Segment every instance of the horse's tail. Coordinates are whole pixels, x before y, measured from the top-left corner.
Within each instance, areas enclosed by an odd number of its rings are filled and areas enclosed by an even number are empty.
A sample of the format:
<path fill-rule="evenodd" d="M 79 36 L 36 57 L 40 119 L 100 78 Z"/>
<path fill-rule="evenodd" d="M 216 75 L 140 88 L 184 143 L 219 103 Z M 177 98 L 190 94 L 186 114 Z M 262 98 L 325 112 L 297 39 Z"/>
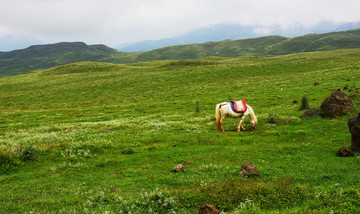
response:
<path fill-rule="evenodd" d="M 215 112 L 216 120 L 217 127 L 218 131 L 220 129 L 219 125 L 220 127 L 220 115 L 221 117 L 220 112 L 220 104 L 218 104 L 217 103 Z"/>
<path fill-rule="evenodd" d="M 251 119 L 250 123 L 251 123 L 253 128 L 255 129 L 256 127 L 257 122 L 257 118 L 252 108 L 250 107 L 252 106 L 246 105 L 248 106 L 249 114 L 249 115 Z"/>

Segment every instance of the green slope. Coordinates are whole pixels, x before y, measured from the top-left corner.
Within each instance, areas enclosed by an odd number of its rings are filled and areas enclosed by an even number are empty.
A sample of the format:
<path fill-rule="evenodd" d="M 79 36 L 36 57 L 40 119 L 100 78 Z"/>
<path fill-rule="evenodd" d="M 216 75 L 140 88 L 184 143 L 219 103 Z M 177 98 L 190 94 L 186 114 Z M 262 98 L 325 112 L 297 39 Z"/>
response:
<path fill-rule="evenodd" d="M 161 61 L 120 65 L 116 64 L 91 62 L 79 62 L 43 71 L 32 72 L 22 75 L 0 78 L 0 210 L 5 213 L 197 213 L 201 204 L 208 203 L 227 213 L 360 213 L 360 157 L 357 152 L 354 157 L 342 158 L 335 156 L 339 147 L 350 146 L 351 138 L 347 125 L 348 117 L 356 116 L 360 109 L 360 99 L 358 94 L 360 78 L 360 48 L 350 50 L 326 51 L 271 57 L 228 58 L 210 57 L 195 60 Z M 299 104 L 293 104 L 294 99 L 301 100 L 302 94 L 307 94 L 310 107 L 319 107 L 322 101 L 332 92 L 346 87 L 354 103 L 354 113 L 336 118 L 300 118 Z M 217 132 L 214 115 L 215 104 L 233 99 L 245 99 L 254 110 L 259 122 L 256 131 L 251 131 L 248 117 L 245 121 L 246 131 L 236 132 L 239 120 L 226 118 L 224 123 L 225 133 Z M 250 178 L 240 176 L 241 165 L 246 162 L 252 162 L 261 173 L 261 177 Z M 173 173 L 173 167 L 179 164 L 186 165 L 185 172 Z M 315 80 L 321 84 L 314 85 Z"/>
<path fill-rule="evenodd" d="M 287 38 L 278 36 L 270 36 L 268 37 L 263 37 L 251 39 L 235 40 L 226 40 L 218 42 L 211 42 L 198 44 L 182 45 L 167 47 L 155 50 L 153 50 L 141 53 L 137 56 L 137 60 L 140 61 L 167 60 L 172 59 L 180 60 L 183 59 L 194 59 L 206 57 L 210 56 L 231 57 L 264 56 L 264 49 L 269 46 L 287 40 Z"/>
<path fill-rule="evenodd" d="M 34 70 L 48 68 L 70 63 L 80 61 L 87 61 L 98 60 L 110 55 L 118 53 L 119 52 L 103 45 L 91 45 L 89 46 L 84 43 L 80 42 L 73 42 L 71 43 L 64 42 L 60 43 L 47 45 L 35 45 L 25 49 L 21 50 L 17 50 L 9 52 L 0 52 L 0 76 L 6 76 L 19 74 Z"/>
<path fill-rule="evenodd" d="M 273 55 L 282 55 L 296 53 L 316 51 L 334 50 L 352 48 L 360 48 L 360 29 L 354 30 L 339 32 L 330 33 L 322 34 L 311 34 L 299 37 L 292 38 L 273 45 L 266 48 L 266 53 Z"/>

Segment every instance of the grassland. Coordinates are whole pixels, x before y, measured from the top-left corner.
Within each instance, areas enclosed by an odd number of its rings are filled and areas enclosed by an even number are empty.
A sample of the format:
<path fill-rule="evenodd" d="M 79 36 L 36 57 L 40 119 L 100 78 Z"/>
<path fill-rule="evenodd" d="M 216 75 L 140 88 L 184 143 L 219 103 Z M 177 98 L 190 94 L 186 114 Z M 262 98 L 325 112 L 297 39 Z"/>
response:
<path fill-rule="evenodd" d="M 355 94 L 360 82 L 360 49 L 307 53 L 267 58 L 258 57 L 240 58 L 209 57 L 195 60 L 161 61 L 121 65 L 108 63 L 80 62 L 17 76 L 0 78 L 0 210 L 5 213 L 196 213 L 202 203 L 214 204 L 217 208 L 228 213 L 360 213 L 360 156 L 342 158 L 335 155 L 340 146 L 350 146 L 350 134 L 347 127 L 348 118 L 356 115 L 360 110 L 359 96 Z M 334 118 L 300 118 L 299 104 L 291 102 L 306 93 L 311 107 L 319 107 L 322 101 L 332 92 L 349 86 L 348 92 L 354 103 L 354 110 L 352 114 Z M 215 104 L 234 99 L 244 99 L 253 107 L 259 121 L 256 131 L 252 131 L 246 118 L 246 131 L 236 132 L 238 120 L 226 119 L 224 125 L 226 132 L 222 133 L 216 130 L 214 114 Z M 247 178 L 239 175 L 243 162 L 252 162 L 262 174 L 257 178 Z M 178 164 L 186 164 L 185 172 L 173 173 L 173 167 Z M 275 123 L 268 123 L 271 118 L 275 119 Z M 314 81 L 321 83 L 315 87 Z"/>

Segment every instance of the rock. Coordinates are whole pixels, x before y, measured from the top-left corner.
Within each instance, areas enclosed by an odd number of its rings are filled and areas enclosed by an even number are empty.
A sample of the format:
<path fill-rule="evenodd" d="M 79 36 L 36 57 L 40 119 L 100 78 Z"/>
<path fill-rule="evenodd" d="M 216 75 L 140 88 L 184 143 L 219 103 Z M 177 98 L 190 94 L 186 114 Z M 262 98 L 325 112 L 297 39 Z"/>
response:
<path fill-rule="evenodd" d="M 298 103 L 298 101 L 299 100 L 295 99 L 293 101 L 294 104 Z"/>
<path fill-rule="evenodd" d="M 334 92 L 323 101 L 320 107 L 321 111 L 320 115 L 323 117 L 332 117 L 341 116 L 349 113 L 352 112 L 353 108 L 353 104 L 349 96 L 345 93 L 341 91 L 338 91 Z"/>
<path fill-rule="evenodd" d="M 154 146 L 150 147 L 149 146 L 148 150 L 155 150 L 157 148 Z"/>
<path fill-rule="evenodd" d="M 352 151 L 345 147 L 342 147 L 338 150 L 337 155 L 337 156 L 344 157 L 350 156 L 354 156 L 354 153 Z"/>
<path fill-rule="evenodd" d="M 213 205 L 204 203 L 199 209 L 199 214 L 218 214 L 221 212 Z"/>
<path fill-rule="evenodd" d="M 321 109 L 319 108 L 313 108 L 311 109 L 310 109 L 302 114 L 301 117 L 316 117 L 320 115 L 321 111 Z"/>
<path fill-rule="evenodd" d="M 176 166 L 175 165 L 174 170 L 175 172 L 179 172 L 184 171 L 185 167 L 183 164 L 180 164 Z"/>
<path fill-rule="evenodd" d="M 315 83 L 314 81 L 314 84 L 315 86 L 320 84 L 319 83 L 317 80 Z"/>
<path fill-rule="evenodd" d="M 259 176 L 261 175 L 257 169 L 256 170 L 256 166 L 248 162 L 244 163 L 241 169 L 241 172 L 240 173 L 244 176 Z"/>
<path fill-rule="evenodd" d="M 354 151 L 360 152 L 360 112 L 357 117 L 355 117 L 349 118 L 348 123 L 349 130 L 351 134 L 351 149 Z"/>

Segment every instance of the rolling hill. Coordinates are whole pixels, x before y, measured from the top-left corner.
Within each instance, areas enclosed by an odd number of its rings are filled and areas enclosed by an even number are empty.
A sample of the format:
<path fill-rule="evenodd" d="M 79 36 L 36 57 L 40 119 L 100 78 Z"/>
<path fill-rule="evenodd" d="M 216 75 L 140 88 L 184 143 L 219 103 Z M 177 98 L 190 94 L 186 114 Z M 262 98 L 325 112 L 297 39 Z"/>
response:
<path fill-rule="evenodd" d="M 217 42 L 209 42 L 196 44 L 171 46 L 144 52 L 132 52 L 134 53 L 121 52 L 103 45 L 87 45 L 81 42 L 71 43 L 61 43 L 49 45 L 44 45 L 32 46 L 26 49 L 0 53 L 0 76 L 9 76 L 27 72 L 32 70 L 48 68 L 79 61 L 86 61 L 107 62 L 120 64 L 127 63 L 143 62 L 159 60 L 172 60 L 195 59 L 211 56 L 226 57 L 245 57 L 282 55 L 305 52 L 343 49 L 354 48 L 360 48 L 360 29 L 354 30 L 321 34 L 311 34 L 293 38 L 289 38 L 278 36 L 270 36 L 238 40 L 225 40 Z"/>
<path fill-rule="evenodd" d="M 34 70 L 48 68 L 70 63 L 80 61 L 89 61 L 101 59 L 109 55 L 118 53 L 119 52 L 104 45 L 89 45 L 89 46 L 82 42 L 63 42 L 59 43 L 46 45 L 37 45 L 31 46 L 25 49 L 8 52 L 0 52 L 0 76 L 7 76 L 19 74 Z"/>

